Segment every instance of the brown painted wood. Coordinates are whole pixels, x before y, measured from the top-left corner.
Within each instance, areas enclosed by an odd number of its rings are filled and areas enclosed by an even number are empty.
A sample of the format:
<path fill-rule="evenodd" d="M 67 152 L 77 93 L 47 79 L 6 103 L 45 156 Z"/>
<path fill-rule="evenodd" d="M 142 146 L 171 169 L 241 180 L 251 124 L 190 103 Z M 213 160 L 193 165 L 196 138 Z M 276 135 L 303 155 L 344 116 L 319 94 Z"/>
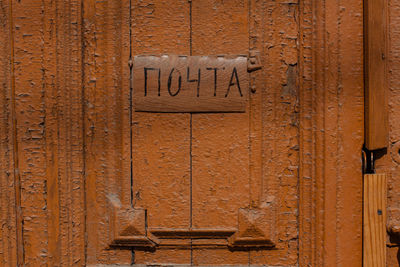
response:
<path fill-rule="evenodd" d="M 192 219 L 193 228 L 225 228 L 238 227 L 238 209 L 249 206 L 249 150 L 248 145 L 249 139 L 249 112 L 244 113 L 218 114 L 193 114 L 192 119 Z M 228 55 L 247 54 L 249 49 L 248 42 L 248 1 L 237 1 L 233 3 L 211 0 L 192 1 L 192 55 L 222 54 Z M 203 249 L 193 250 L 193 263 L 199 265 L 236 264 L 249 264 L 249 253 L 245 251 L 238 251 Z M 250 110 L 247 104 L 246 110 Z"/>
<path fill-rule="evenodd" d="M 76 58 L 82 58 L 81 24 L 77 23 L 82 16 L 82 9 L 79 0 L 54 4 L 50 3 L 43 3 L 44 16 L 43 21 L 44 25 L 43 38 L 44 43 L 42 64 L 46 70 L 43 75 L 44 89 L 45 115 L 46 163 L 46 193 L 48 229 L 49 265 L 85 265 L 85 234 L 84 171 L 84 158 L 82 149 L 75 149 L 83 146 L 83 116 L 82 107 L 83 103 L 82 84 L 82 61 L 77 61 Z M 56 24 L 51 23 L 58 17 L 60 22 Z"/>
<path fill-rule="evenodd" d="M 13 124 L 14 131 L 13 133 L 15 154 L 14 161 L 17 169 L 16 178 L 17 198 L 19 203 L 17 209 L 21 217 L 17 220 L 18 228 L 21 227 L 22 236 L 20 236 L 23 248 L 19 250 L 19 262 L 30 266 L 40 265 L 48 262 L 49 258 L 42 259 L 43 251 L 49 251 L 47 229 L 48 225 L 46 200 L 47 196 L 46 189 L 47 178 L 46 173 L 46 145 L 44 120 L 45 116 L 45 100 L 43 96 L 45 85 L 43 78 L 42 65 L 43 50 L 37 48 L 42 44 L 43 32 L 42 3 L 32 1 L 24 3 L 17 1 L 12 1 L 12 15 L 13 23 L 12 27 L 14 47 L 13 62 L 14 87 L 12 93 L 14 119 Z M 24 74 L 29 72 L 29 76 Z"/>
<path fill-rule="evenodd" d="M 257 91 L 250 95 L 250 112 L 249 116 L 251 148 L 250 157 L 250 193 L 251 203 L 258 203 L 261 207 L 273 199 L 275 214 L 269 223 L 273 226 L 278 251 L 263 250 L 257 251 L 250 251 L 250 260 L 252 264 L 287 265 L 296 264 L 297 258 L 294 251 L 299 248 L 294 243 L 294 238 L 298 235 L 296 217 L 296 211 L 292 208 L 299 202 L 295 195 L 298 174 L 299 153 L 295 150 L 299 143 L 297 125 L 300 119 L 299 114 L 295 112 L 299 107 L 299 86 L 298 82 L 299 60 L 298 38 L 299 30 L 299 22 L 296 15 L 300 8 L 298 1 L 251 1 L 249 7 L 250 11 L 249 42 L 250 49 L 261 51 L 262 69 L 251 74 L 251 86 Z"/>
<path fill-rule="evenodd" d="M 174 264 L 303 266 L 360 266 L 362 261 L 361 235 L 361 169 L 359 157 L 363 139 L 362 8 L 360 1 L 326 0 L 228 1 L 210 0 L 188 1 L 134 0 L 112 1 L 13 1 L 0 3 L 1 26 L 0 93 L 0 134 L 1 219 L 0 265 L 59 266 L 154 264 Z M 253 50 L 259 51 L 263 69 L 247 75 L 246 107 L 238 113 L 169 113 L 137 112 L 133 63 L 136 55 L 246 55 Z"/>
<path fill-rule="evenodd" d="M 152 56 L 135 56 L 133 64 L 133 84 L 135 104 L 135 111 L 162 112 L 244 112 L 248 96 L 248 87 L 247 56 L 232 57 L 192 56 L 181 56 L 165 55 L 160 57 Z"/>
<path fill-rule="evenodd" d="M 345 1 L 334 0 L 324 1 L 305 0 L 300 2 L 300 58 L 302 62 L 300 66 L 300 149 L 301 153 L 300 166 L 300 213 L 299 217 L 300 229 L 300 257 L 299 261 L 301 266 L 362 266 L 362 178 L 360 152 L 364 142 L 364 90 L 363 81 L 363 19 L 362 15 L 363 3 L 357 0 Z"/>
<path fill-rule="evenodd" d="M 135 99 L 132 99 L 132 134 L 131 138 L 132 156 L 132 188 L 133 202 L 135 207 L 147 209 L 147 217 L 148 227 L 179 228 L 190 228 L 191 215 L 190 204 L 190 175 L 191 170 L 190 155 L 190 114 L 184 113 L 168 114 L 135 112 Z M 145 54 L 150 55 L 160 55 L 164 54 L 185 55 L 190 55 L 190 12 L 188 0 L 167 1 L 141 0 L 132 0 L 132 24 L 131 33 L 132 43 L 131 50 L 132 56 Z M 169 249 L 159 249 L 153 252 L 149 251 L 143 251 L 139 249 L 135 251 L 135 263 L 144 264 L 172 262 L 178 264 L 187 264 L 191 262 L 191 249 L 177 249 L 173 247 Z"/>
<path fill-rule="evenodd" d="M 387 42 L 388 38 L 387 31 L 387 1 L 383 0 L 366 0 L 364 3 L 364 18 L 365 50 L 364 54 L 365 70 L 365 145 L 367 149 L 374 150 L 384 148 L 388 146 L 388 115 L 387 86 Z"/>
<path fill-rule="evenodd" d="M 1 108 L 0 117 L 0 190 L 0 221 L 3 226 L 0 232 L 0 265 L 5 266 L 16 266 L 23 262 L 22 253 L 23 246 L 22 241 L 22 232 L 20 202 L 20 190 L 19 175 L 16 168 L 16 154 L 15 145 L 16 145 L 14 124 L 13 101 L 14 96 L 13 65 L 13 50 L 14 46 L 13 41 L 13 35 L 12 2 L 5 2 L 1 4 L 0 13 L 0 17 L 2 21 L 0 28 L 0 84 L 2 84 L 0 91 L 0 104 Z"/>
<path fill-rule="evenodd" d="M 368 267 L 381 267 L 386 266 L 386 195 L 387 183 L 385 174 L 364 174 L 363 217 L 363 266 Z"/>
<path fill-rule="evenodd" d="M 83 1 L 82 25 L 83 59 L 84 66 L 82 72 L 83 104 L 81 108 L 84 115 L 83 136 L 85 187 L 85 252 L 87 265 L 98 264 L 130 264 L 132 260 L 132 254 L 129 250 L 109 249 L 111 232 L 111 204 L 109 199 L 114 197 L 124 203 L 130 201 L 130 141 L 130 128 L 129 109 L 125 108 L 129 103 L 129 81 L 130 73 L 128 64 L 130 53 L 129 27 L 130 23 L 130 1 Z"/>

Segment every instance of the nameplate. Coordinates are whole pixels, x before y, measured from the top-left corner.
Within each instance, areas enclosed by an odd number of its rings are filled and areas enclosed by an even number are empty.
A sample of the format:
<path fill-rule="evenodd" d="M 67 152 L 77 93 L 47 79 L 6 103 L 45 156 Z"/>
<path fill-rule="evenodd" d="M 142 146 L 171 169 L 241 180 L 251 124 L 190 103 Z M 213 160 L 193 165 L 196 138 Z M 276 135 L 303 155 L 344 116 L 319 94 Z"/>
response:
<path fill-rule="evenodd" d="M 135 56 L 133 64 L 133 75 L 134 107 L 135 111 L 156 112 L 245 112 L 248 95 L 248 91 L 249 83 L 247 69 L 247 57 L 243 56 L 232 57 L 204 56 L 164 56 Z"/>

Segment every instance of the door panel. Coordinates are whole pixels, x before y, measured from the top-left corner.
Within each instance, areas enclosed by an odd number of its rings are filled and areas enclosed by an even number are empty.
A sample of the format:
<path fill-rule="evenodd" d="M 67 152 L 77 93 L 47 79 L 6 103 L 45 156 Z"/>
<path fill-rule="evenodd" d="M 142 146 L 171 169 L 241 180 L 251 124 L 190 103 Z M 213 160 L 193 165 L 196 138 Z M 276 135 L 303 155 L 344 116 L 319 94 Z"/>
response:
<path fill-rule="evenodd" d="M 296 5 L 271 3 L 268 7 L 289 20 L 288 32 L 277 45 L 278 49 L 272 49 L 281 65 L 263 63 L 273 76 L 279 73 L 275 85 L 266 90 L 266 85 L 269 81 L 265 71 L 259 74 L 253 74 L 262 79 L 258 86 L 254 84 L 255 93 L 253 93 L 244 113 L 201 114 L 152 114 L 135 112 L 133 116 L 132 139 L 133 182 L 134 208 L 146 208 L 148 231 L 154 236 L 161 239 L 160 247 L 150 252 L 135 251 L 135 259 L 137 263 L 179 262 L 199 264 L 249 264 L 250 251 L 254 249 L 268 251 L 271 244 L 253 243 L 257 240 L 275 241 L 275 222 L 278 216 L 278 184 L 283 174 L 289 181 L 281 188 L 287 188 L 284 194 L 289 197 L 284 200 L 286 216 L 294 216 L 297 203 L 295 198 L 298 153 L 296 147 L 298 140 L 297 116 L 294 108 L 297 104 L 296 76 L 297 35 L 295 15 Z M 170 35 L 180 33 L 174 40 L 188 41 L 189 53 L 193 55 L 239 55 L 248 53 L 250 28 L 249 22 L 250 4 L 241 0 L 234 4 L 221 1 L 202 1 L 190 3 L 178 3 L 180 15 L 174 18 L 183 20 Z M 186 53 L 161 40 L 164 33 L 170 28 L 164 29 L 163 25 L 170 20 L 171 9 L 165 14 L 165 6 L 154 2 L 150 5 L 140 2 L 135 10 L 133 29 L 133 54 Z M 188 255 L 178 250 L 172 256 L 170 248 L 190 251 L 190 261 L 174 258 L 177 254 Z M 186 10 L 191 22 L 185 33 L 185 16 L 182 10 Z M 270 36 L 270 44 L 273 48 L 279 39 Z M 193 236 L 200 230 L 208 233 L 206 237 Z M 287 20 L 278 19 L 279 27 L 286 27 Z M 279 154 L 280 161 L 267 160 L 266 152 L 272 159 Z M 279 262 L 291 261 L 296 258 L 284 256 Z M 287 249 L 284 241 L 279 245 L 282 252 Z M 269 99 L 269 111 L 262 98 Z M 292 234 L 296 233 L 296 223 L 287 227 L 293 227 Z M 283 47 L 288 43 L 293 46 L 292 50 Z M 265 33 L 260 29 L 259 37 L 264 38 Z M 268 169 L 263 170 L 265 163 L 270 161 Z M 289 167 L 284 161 L 287 157 L 291 162 Z M 286 240 L 293 238 L 286 232 Z M 269 124 L 271 128 L 264 128 L 264 123 Z M 265 13 L 266 5 L 260 8 Z M 251 239 L 243 241 L 245 236 Z M 189 33 L 189 40 L 184 38 Z"/>

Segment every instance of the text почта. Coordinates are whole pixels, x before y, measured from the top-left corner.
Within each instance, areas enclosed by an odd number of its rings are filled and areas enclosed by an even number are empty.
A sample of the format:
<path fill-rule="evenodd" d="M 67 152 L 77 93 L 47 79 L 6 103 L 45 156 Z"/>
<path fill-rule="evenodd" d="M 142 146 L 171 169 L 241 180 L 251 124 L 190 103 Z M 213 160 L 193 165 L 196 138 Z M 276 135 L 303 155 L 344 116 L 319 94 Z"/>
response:
<path fill-rule="evenodd" d="M 136 56 L 134 60 L 133 79 L 134 96 L 135 104 L 134 106 L 136 111 L 158 112 L 244 112 L 247 99 L 248 86 L 247 61 L 247 57 L 241 56 L 232 58 L 220 57 L 196 56 L 163 56 L 159 57 L 153 56 Z"/>

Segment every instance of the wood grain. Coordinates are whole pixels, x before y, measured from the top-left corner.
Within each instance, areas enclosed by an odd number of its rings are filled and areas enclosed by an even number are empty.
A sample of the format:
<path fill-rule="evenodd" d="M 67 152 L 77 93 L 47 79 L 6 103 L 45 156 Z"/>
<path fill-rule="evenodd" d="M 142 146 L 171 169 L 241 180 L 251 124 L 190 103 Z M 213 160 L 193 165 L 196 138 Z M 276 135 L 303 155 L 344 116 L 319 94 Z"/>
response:
<path fill-rule="evenodd" d="M 363 267 L 382 267 L 386 266 L 386 197 L 387 183 L 385 174 L 366 174 L 364 177 L 364 198 L 363 202 L 364 206 L 363 223 L 364 230 L 363 231 Z"/>
<path fill-rule="evenodd" d="M 76 0 L 53 3 L 44 1 L 43 32 L 43 40 L 44 44 L 42 63 L 45 70 L 43 76 L 45 92 L 45 103 L 46 173 L 47 207 L 49 257 L 49 266 L 64 266 L 83 265 L 85 261 L 85 213 L 84 196 L 85 192 L 84 183 L 84 163 L 83 150 L 78 148 L 83 147 L 83 116 L 82 107 L 83 103 L 82 84 L 82 62 L 75 59 L 82 58 L 81 19 L 82 10 L 80 2 Z M 58 23 L 52 23 L 58 17 Z"/>
<path fill-rule="evenodd" d="M 361 1 L 309 0 L 244 1 L 240 0 L 159 1 L 149 0 L 97 1 L 22 1 L 12 0 L 0 2 L 0 84 L 0 150 L 1 205 L 0 266 L 66 266 L 181 263 L 186 264 L 257 264 L 283 266 L 298 264 L 308 266 L 361 265 L 361 171 L 359 155 L 363 140 L 362 33 Z M 243 113 L 227 114 L 160 114 L 135 112 L 135 100 L 131 93 L 131 57 L 142 54 L 211 55 L 232 55 L 247 54 L 249 49 L 260 50 L 264 69 L 250 74 L 249 84 L 253 90 Z M 277 234 L 277 249 L 246 251 L 204 248 L 194 250 L 165 248 L 154 251 L 131 251 L 129 246 L 119 249 L 110 248 L 110 221 L 108 200 L 110 196 L 131 207 L 147 209 L 147 226 L 186 230 L 195 227 L 219 230 L 212 234 L 218 238 L 218 231 L 237 228 L 238 209 L 277 204 L 275 214 L 262 221 Z M 189 246 L 201 245 L 204 240 L 188 241 Z M 395 114 L 392 128 L 397 130 Z"/>
<path fill-rule="evenodd" d="M 275 218 L 271 218 L 270 224 L 275 223 L 274 230 L 277 250 L 262 250 L 250 252 L 250 264 L 287 265 L 294 265 L 297 261 L 296 251 L 299 247 L 294 242 L 298 237 L 298 218 L 297 213 L 298 197 L 294 197 L 297 193 L 299 154 L 297 148 L 299 144 L 299 115 L 298 110 L 301 106 L 299 96 L 300 92 L 298 80 L 300 76 L 298 67 L 305 63 L 300 60 L 299 49 L 299 23 L 298 19 L 299 7 L 298 1 L 251 1 L 250 24 L 250 48 L 262 51 L 261 56 L 264 68 L 260 71 L 252 73 L 251 84 L 257 91 L 250 96 L 250 118 L 251 162 L 250 166 L 251 176 L 251 194 L 252 204 L 258 200 L 261 206 L 272 199 L 275 206 Z"/>
<path fill-rule="evenodd" d="M 23 3 L 15 0 L 12 4 L 14 43 L 14 70 L 13 74 L 15 78 L 13 102 L 14 100 L 14 133 L 16 154 L 14 158 L 17 170 L 20 176 L 20 205 L 21 219 L 18 223 L 22 229 L 23 252 L 21 251 L 24 265 L 37 266 L 50 263 L 47 254 L 49 250 L 47 229 L 48 225 L 48 217 L 46 201 L 47 197 L 46 157 L 45 118 L 46 111 L 44 94 L 45 90 L 43 72 L 43 51 L 42 40 L 44 35 L 42 14 L 44 6 L 43 2 L 29 1 Z"/>
<path fill-rule="evenodd" d="M 3 1 L 0 5 L 0 19 L 2 22 L 0 26 L 0 83 L 2 86 L 0 88 L 0 187 L 0 222 L 2 226 L 0 232 L 0 266 L 16 266 L 23 263 L 22 229 L 20 207 L 20 186 L 18 173 L 15 164 L 15 159 L 16 153 L 15 146 L 16 142 L 15 137 L 13 106 L 14 85 L 13 80 L 13 33 L 12 4 L 8 1 Z"/>
<path fill-rule="evenodd" d="M 305 0 L 299 1 L 300 7 L 300 71 L 299 75 L 300 79 L 300 153 L 301 157 L 299 169 L 300 207 L 299 213 L 300 257 L 299 261 L 301 266 L 362 266 L 362 178 L 360 152 L 364 142 L 364 131 L 363 40 L 363 20 L 362 16 L 363 2 L 358 0 L 344 1 L 335 0 L 323 1 Z"/>
<path fill-rule="evenodd" d="M 110 196 L 129 203 L 130 197 L 130 154 L 127 159 L 126 151 L 130 151 L 130 128 L 123 125 L 130 126 L 129 113 L 129 83 L 122 80 L 129 81 L 130 72 L 128 63 L 130 54 L 129 26 L 130 20 L 129 12 L 130 4 L 129 0 L 119 1 L 89 1 L 83 1 L 83 35 L 84 41 L 83 60 L 84 64 L 82 72 L 84 100 L 83 109 L 84 122 L 83 131 L 85 163 L 85 188 L 86 230 L 85 245 L 86 264 L 130 264 L 132 260 L 132 253 L 128 250 L 109 250 L 111 232 L 110 217 L 110 204 L 108 200 Z"/>
<path fill-rule="evenodd" d="M 387 33 L 387 1 L 383 0 L 366 0 L 364 3 L 364 32 L 365 36 L 364 43 L 365 85 L 365 145 L 367 149 L 374 150 L 387 147 L 388 143 L 388 114 L 387 85 L 387 42 L 388 38 Z"/>
<path fill-rule="evenodd" d="M 162 112 L 244 112 L 246 107 L 246 103 L 248 96 L 248 87 L 247 56 L 232 57 L 200 56 L 181 56 L 165 55 L 160 57 L 152 56 L 135 56 L 134 60 L 133 79 L 133 84 L 135 100 L 135 111 Z"/>

